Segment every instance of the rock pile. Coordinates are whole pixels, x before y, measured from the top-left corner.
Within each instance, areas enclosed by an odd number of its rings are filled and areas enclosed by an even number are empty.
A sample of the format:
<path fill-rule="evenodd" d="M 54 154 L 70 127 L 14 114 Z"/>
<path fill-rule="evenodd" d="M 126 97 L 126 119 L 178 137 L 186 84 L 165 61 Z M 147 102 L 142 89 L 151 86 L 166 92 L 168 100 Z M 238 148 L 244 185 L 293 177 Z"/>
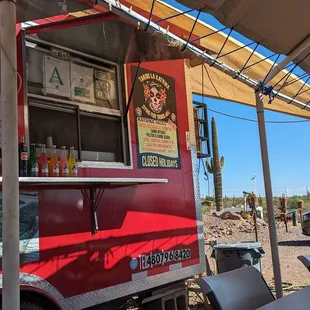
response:
<path fill-rule="evenodd" d="M 204 215 L 203 219 L 204 221 L 204 231 L 206 239 L 217 239 L 224 236 L 232 235 L 237 232 L 250 233 L 254 233 L 254 223 L 252 217 L 245 219 L 239 214 L 229 211 L 221 213 L 214 213 L 211 215 Z M 257 219 L 257 224 L 258 230 L 268 229 L 266 222 L 260 219 Z"/>

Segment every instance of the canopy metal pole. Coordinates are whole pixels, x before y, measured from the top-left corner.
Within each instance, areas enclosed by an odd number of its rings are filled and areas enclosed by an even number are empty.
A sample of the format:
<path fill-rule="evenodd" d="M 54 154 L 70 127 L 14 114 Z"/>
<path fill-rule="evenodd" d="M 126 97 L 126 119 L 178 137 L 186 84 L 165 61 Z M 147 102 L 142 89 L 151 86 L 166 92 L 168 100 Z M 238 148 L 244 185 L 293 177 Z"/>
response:
<path fill-rule="evenodd" d="M 275 76 L 283 70 L 286 66 L 303 52 L 310 46 L 310 35 L 303 41 L 292 51 L 278 64 L 274 66 L 274 67 L 269 73 L 266 77 L 264 81 L 265 84 L 269 83 Z"/>
<path fill-rule="evenodd" d="M 267 142 L 265 122 L 264 109 L 264 101 L 263 103 L 264 96 L 261 91 L 256 91 L 256 104 L 258 123 L 260 141 L 261 151 L 262 163 L 264 178 L 265 191 L 267 207 L 268 217 L 269 232 L 274 275 L 276 293 L 276 297 L 279 298 L 283 297 L 282 282 L 279 255 L 278 247 L 276 226 L 274 213 L 273 198 L 271 179 L 269 161 Z"/>
<path fill-rule="evenodd" d="M 0 0 L 0 19 L 1 65 L 1 93 L 2 115 L 2 172 L 3 178 L 2 193 L 3 197 L 2 204 L 2 227 L 3 249 L 2 265 L 3 271 L 2 309 L 9 309 L 20 310 L 19 265 L 20 261 L 19 254 L 19 196 L 18 163 L 18 133 L 17 110 L 17 85 L 16 28 L 16 0 Z"/>

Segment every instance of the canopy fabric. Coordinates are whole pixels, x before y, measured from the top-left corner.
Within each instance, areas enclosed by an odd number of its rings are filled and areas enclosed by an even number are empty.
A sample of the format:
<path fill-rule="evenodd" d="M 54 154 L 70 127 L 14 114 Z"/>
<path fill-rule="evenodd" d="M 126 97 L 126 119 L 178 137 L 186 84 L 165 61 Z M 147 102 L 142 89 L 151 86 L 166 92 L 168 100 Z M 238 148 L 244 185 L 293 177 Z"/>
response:
<path fill-rule="evenodd" d="M 200 9 L 213 15 L 224 25 L 237 31 L 253 41 L 258 42 L 275 53 L 287 55 L 310 35 L 310 24 L 309 20 L 310 4 L 309 0 L 209 0 L 176 0 L 180 3 L 191 8 Z M 300 67 L 309 73 L 310 71 L 310 56 L 300 63 Z M 304 57 L 310 53 L 310 47 L 294 60 L 298 64 Z"/>
<path fill-rule="evenodd" d="M 203 70 L 202 60 L 193 57 L 190 62 L 192 67 L 191 71 L 192 89 L 193 93 L 229 101 L 237 102 L 251 106 L 255 106 L 256 104 L 254 92 L 251 88 L 212 67 L 205 65 Z M 169 30 L 179 36 L 187 38 L 192 29 L 195 20 L 192 16 L 186 15 L 179 15 L 161 23 L 162 27 L 169 27 Z M 261 60 L 261 62 L 244 71 L 246 75 L 256 80 L 262 80 L 266 75 L 274 63 L 269 60 L 262 61 L 263 56 L 255 52 L 246 66 L 249 66 Z M 271 110 L 287 114 L 298 116 L 305 118 L 310 118 L 310 112 L 275 98 L 271 104 L 265 103 L 265 108 Z M 193 43 L 211 54 L 217 54 L 220 50 L 226 38 L 225 34 L 220 32 L 198 40 Z M 222 62 L 237 70 L 241 69 L 252 53 L 252 49 L 248 48 L 244 48 L 228 55 L 220 58 Z M 152 21 L 173 16 L 181 12 L 180 11 L 158 0 L 155 3 L 152 16 Z M 133 7 L 133 9 L 148 18 L 152 5 L 152 0 L 127 0 L 121 2 Z M 296 82 L 296 76 L 292 74 L 286 82 L 292 84 L 284 88 L 281 92 L 293 98 L 297 94 L 304 82 L 300 80 Z M 216 31 L 214 28 L 198 20 L 191 37 L 193 39 L 207 35 Z M 222 55 L 239 48 L 244 45 L 232 38 L 229 38 L 221 54 Z M 269 84 L 273 85 L 283 78 L 279 86 L 285 81 L 286 70 L 284 70 Z M 309 101 L 309 93 L 305 92 L 295 98 L 305 103 Z M 302 90 L 308 89 L 307 84 Z M 191 4 L 197 1 L 189 1 Z"/>
<path fill-rule="evenodd" d="M 202 95 L 240 103 L 252 106 L 255 106 L 255 97 L 253 89 L 247 86 L 214 68 L 207 65 L 202 65 L 202 60 L 194 55 L 190 61 L 191 67 L 191 71 L 192 90 L 194 94 Z M 180 11 L 158 0 L 154 2 L 154 7 L 151 18 L 153 22 L 162 19 L 169 19 L 159 22 L 160 26 L 169 29 L 167 30 L 184 39 L 188 38 L 194 24 L 195 20 L 192 16 L 181 14 Z M 196 39 L 192 44 L 200 48 L 213 56 L 219 52 L 227 36 L 221 32 L 215 33 L 216 29 L 200 21 L 198 21 L 194 28 L 190 39 Z M 237 70 L 241 69 L 253 51 L 249 48 L 243 48 L 230 54 L 225 56 L 226 53 L 242 47 L 241 43 L 229 37 L 220 55 L 225 55 L 218 60 Z M 251 78 L 258 81 L 263 79 L 272 66 L 273 62 L 268 60 L 263 60 L 263 56 L 255 52 L 248 62 L 247 67 L 261 60 L 261 62 L 245 70 L 244 73 Z M 266 109 L 267 109 L 310 119 L 310 113 L 308 109 L 302 109 L 292 104 L 288 104 L 275 97 L 271 105 L 265 102 Z M 132 8 L 136 12 L 145 17 L 149 18 L 153 0 L 121 0 L 122 4 Z M 287 81 L 290 85 L 287 86 L 280 92 L 293 98 L 297 94 L 303 83 L 301 80 L 297 81 L 295 76 L 291 75 Z M 67 0 L 67 7 L 69 12 L 91 7 L 91 1 L 87 0 Z M 52 11 L 50 7 L 46 11 L 42 5 L 38 10 L 38 0 L 29 0 L 29 5 L 34 7 L 35 10 L 33 14 L 38 14 L 37 18 L 47 17 Z M 309 101 L 307 92 L 296 96 L 296 99 L 305 104 Z M 279 86 L 285 81 L 285 77 L 286 71 L 282 71 L 270 84 L 274 84 L 282 78 L 283 79 Z M 17 2 L 19 12 L 23 11 L 21 5 L 25 2 Z M 19 21 L 25 20 L 26 16 L 19 13 Z M 51 1 L 50 5 L 56 10 L 56 2 Z M 198 40 L 197 38 L 213 33 L 213 35 Z M 302 90 L 308 89 L 307 84 Z M 177 14 L 180 15 L 170 18 L 168 18 Z M 188 58 L 188 53 L 183 56 Z M 198 1 L 188 1 L 191 3 Z M 214 3 L 219 1 L 211 1 Z"/>

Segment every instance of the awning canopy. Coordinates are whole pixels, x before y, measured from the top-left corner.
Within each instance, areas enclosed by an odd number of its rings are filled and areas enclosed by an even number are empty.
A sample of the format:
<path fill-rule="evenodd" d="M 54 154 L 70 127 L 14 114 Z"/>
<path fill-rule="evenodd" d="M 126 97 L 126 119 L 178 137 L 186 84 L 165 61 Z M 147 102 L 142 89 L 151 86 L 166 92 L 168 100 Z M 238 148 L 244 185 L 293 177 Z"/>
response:
<path fill-rule="evenodd" d="M 227 35 L 208 25 L 199 19 L 195 25 L 195 18 L 178 10 L 158 0 L 154 2 L 151 20 L 156 23 L 165 28 L 169 27 L 169 31 L 186 40 L 191 33 L 189 42 L 215 58 L 221 50 L 218 60 L 237 71 L 243 68 L 242 72 L 255 81 L 260 81 L 264 79 L 266 75 L 272 67 L 276 58 L 267 59 L 259 53 L 253 51 L 255 48 L 255 43 L 247 47 L 230 36 L 227 40 Z M 252 106 L 255 106 L 255 97 L 253 89 L 209 65 L 204 64 L 204 58 L 192 56 L 191 63 L 192 91 L 196 94 L 240 103 Z M 268 84 L 274 86 L 276 91 L 281 87 L 281 93 L 304 103 L 304 106 L 285 103 L 277 97 L 272 102 L 272 104 L 268 104 L 268 99 L 265 103 L 265 108 L 270 110 L 306 118 L 310 118 L 310 114 L 307 105 L 310 99 L 310 91 L 310 87 L 301 79 L 294 74 L 289 74 L 288 70 L 284 70 Z M 149 18 L 153 0 L 128 0 L 121 3 L 131 6 L 136 11 L 147 18 Z M 191 8 L 198 9 L 202 8 L 202 3 L 225 3 L 225 0 L 213 1 L 204 0 L 194 1 L 179 0 Z M 234 1 L 230 0 L 229 3 L 235 3 L 239 2 L 246 3 L 261 2 L 253 0 L 242 1 L 236 0 Z M 308 1 L 301 1 L 309 7 Z M 292 42 L 291 50 L 295 47 Z M 274 0 L 280 4 L 281 0 Z M 276 11 L 274 14 L 279 15 Z M 279 24 L 281 28 L 281 22 Z"/>
<path fill-rule="evenodd" d="M 180 3 L 188 7 L 197 9 L 211 14 L 215 17 L 224 25 L 235 30 L 250 39 L 261 44 L 275 53 L 287 55 L 293 50 L 310 35 L 310 23 L 309 19 L 310 5 L 310 1 L 306 0 L 296 0 L 294 1 L 286 0 L 195 0 L 176 0 Z M 308 57 L 299 64 L 306 72 L 310 72 L 310 57 Z M 304 51 L 293 61 L 298 64 L 306 55 L 310 54 L 310 46 Z"/>
<path fill-rule="evenodd" d="M 141 16 L 147 19 L 151 18 L 152 24 L 167 29 L 167 38 L 160 37 L 166 41 L 166 48 L 173 46 L 176 49 L 181 49 L 180 42 L 172 42 L 170 34 L 183 40 L 183 44 L 188 40 L 190 45 L 215 58 L 221 52 L 216 61 L 228 66 L 237 72 L 241 69 L 243 73 L 251 80 L 262 81 L 273 65 L 274 59 L 266 59 L 258 53 L 254 52 L 251 48 L 255 48 L 255 44 L 247 47 L 230 37 L 199 20 L 195 24 L 195 18 L 180 11 L 158 0 L 132 0 L 122 0 L 121 4 L 128 7 Z M 188 53 L 177 53 L 179 58 L 190 58 L 191 70 L 192 90 L 194 94 L 202 95 L 240 103 L 255 107 L 255 97 L 253 89 L 236 79 L 219 70 L 214 66 L 210 66 L 205 63 L 205 58 L 194 52 Z M 266 102 L 266 109 L 306 118 L 310 118 L 309 107 L 308 108 L 310 88 L 304 81 L 293 74 L 288 76 L 288 71 L 283 70 L 269 85 L 276 85 L 275 90 L 281 88 L 281 94 L 292 98 L 302 104 L 288 104 L 284 102 L 277 96 L 270 105 Z M 38 18 L 47 18 L 52 15 L 59 14 L 62 8 L 56 0 L 43 4 L 38 0 L 17 1 L 17 15 L 18 21 L 32 20 Z M 67 12 L 73 12 L 94 7 L 91 0 L 66 0 Z M 205 4 L 218 3 L 225 4 L 225 0 L 217 1 L 191 1 L 179 0 L 181 2 L 199 9 Z M 98 4 L 107 7 L 116 1 L 99 1 Z M 255 3 L 261 1 L 242 1 L 236 0 L 226 2 L 243 3 Z M 292 41 L 290 47 L 285 47 L 287 52 L 295 46 Z M 307 1 L 297 0 L 308 7 Z M 149 27 L 150 32 L 156 34 L 153 27 Z M 277 51 L 282 52 L 283 47 L 277 46 Z M 205 6 L 206 11 L 209 6 Z M 280 3 L 280 0 L 274 2 Z"/>

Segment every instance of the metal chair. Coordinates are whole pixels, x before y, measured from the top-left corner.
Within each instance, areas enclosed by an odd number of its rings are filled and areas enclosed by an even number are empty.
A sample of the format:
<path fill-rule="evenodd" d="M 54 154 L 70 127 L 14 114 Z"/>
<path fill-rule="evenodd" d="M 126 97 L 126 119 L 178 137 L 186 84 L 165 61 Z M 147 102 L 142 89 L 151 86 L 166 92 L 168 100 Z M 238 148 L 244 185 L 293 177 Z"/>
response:
<path fill-rule="evenodd" d="M 297 257 L 310 272 L 310 255 L 302 255 Z"/>
<path fill-rule="evenodd" d="M 251 266 L 241 268 L 214 276 L 202 278 L 197 280 L 198 285 L 200 285 L 202 291 L 208 298 L 213 310 L 253 310 L 265 305 L 275 300 L 275 299 L 268 286 L 261 274 L 256 268 Z"/>

